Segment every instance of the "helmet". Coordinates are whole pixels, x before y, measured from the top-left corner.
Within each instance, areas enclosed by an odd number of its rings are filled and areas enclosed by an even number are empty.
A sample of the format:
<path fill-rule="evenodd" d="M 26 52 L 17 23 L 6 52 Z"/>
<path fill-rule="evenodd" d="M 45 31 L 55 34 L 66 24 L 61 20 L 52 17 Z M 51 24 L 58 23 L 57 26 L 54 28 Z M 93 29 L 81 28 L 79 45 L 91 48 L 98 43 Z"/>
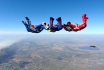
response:
<path fill-rule="evenodd" d="M 42 22 L 42 25 L 46 25 L 46 22 Z"/>

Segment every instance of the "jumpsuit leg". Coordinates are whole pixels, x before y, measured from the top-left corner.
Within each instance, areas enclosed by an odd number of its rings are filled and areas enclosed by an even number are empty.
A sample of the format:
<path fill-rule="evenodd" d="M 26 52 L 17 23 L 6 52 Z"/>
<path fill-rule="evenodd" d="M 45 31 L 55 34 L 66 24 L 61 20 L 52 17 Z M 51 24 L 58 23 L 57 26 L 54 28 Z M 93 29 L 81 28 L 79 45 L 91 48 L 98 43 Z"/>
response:
<path fill-rule="evenodd" d="M 22 22 L 25 26 L 27 31 L 30 32 L 31 32 L 31 31 L 27 23 L 26 22 Z"/>
<path fill-rule="evenodd" d="M 82 23 L 84 24 L 81 24 L 77 27 L 80 29 L 82 29 L 86 27 L 87 26 L 86 23 Z"/>
<path fill-rule="evenodd" d="M 82 19 L 83 23 L 87 23 L 88 17 L 87 17 L 84 15 L 82 15 Z"/>
<path fill-rule="evenodd" d="M 28 23 L 28 26 L 31 27 L 31 22 L 29 18 L 27 17 L 25 17 Z"/>
<path fill-rule="evenodd" d="M 54 18 L 52 17 L 50 17 L 50 29 L 53 29 L 54 28 L 53 24 Z"/>
<path fill-rule="evenodd" d="M 80 29 L 80 30 L 85 28 L 87 25 L 87 20 L 88 18 L 84 15 L 82 15 L 82 21 L 83 23 L 77 27 Z"/>
<path fill-rule="evenodd" d="M 56 19 L 58 23 L 58 30 L 61 30 L 63 28 L 62 24 L 62 20 L 60 16 L 59 18 Z"/>

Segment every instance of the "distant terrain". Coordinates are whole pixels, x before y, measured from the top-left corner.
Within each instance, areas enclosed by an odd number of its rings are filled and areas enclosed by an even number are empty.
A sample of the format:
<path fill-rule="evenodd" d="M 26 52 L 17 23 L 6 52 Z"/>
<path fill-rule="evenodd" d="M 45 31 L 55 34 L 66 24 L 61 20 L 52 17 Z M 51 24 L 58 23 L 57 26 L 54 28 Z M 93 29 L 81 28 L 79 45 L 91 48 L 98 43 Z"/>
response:
<path fill-rule="evenodd" d="M 0 70 L 104 70 L 104 37 L 103 37 L 104 35 L 72 35 L 68 34 L 70 35 L 39 35 L 35 35 L 27 39 L 25 39 L 15 43 L 8 47 L 0 50 Z M 92 44 L 93 44 L 97 46 L 97 48 L 93 49 L 95 48 L 88 47 Z"/>

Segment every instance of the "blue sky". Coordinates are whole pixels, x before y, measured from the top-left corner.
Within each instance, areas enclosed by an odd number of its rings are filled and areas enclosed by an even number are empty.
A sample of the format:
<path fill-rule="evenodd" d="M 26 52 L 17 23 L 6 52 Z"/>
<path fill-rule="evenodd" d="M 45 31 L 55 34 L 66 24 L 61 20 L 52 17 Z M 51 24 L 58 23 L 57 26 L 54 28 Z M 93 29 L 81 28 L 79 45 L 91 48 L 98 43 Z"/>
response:
<path fill-rule="evenodd" d="M 51 16 L 55 18 L 59 17 L 63 17 L 62 18 L 63 23 L 67 23 L 65 22 L 70 21 L 73 23 L 77 23 L 80 24 L 82 23 L 82 19 L 81 18 L 82 14 L 86 13 L 89 19 L 88 18 L 88 22 L 87 20 L 88 26 L 86 28 L 81 31 L 75 32 L 66 32 L 64 29 L 60 31 L 55 33 L 56 34 L 104 34 L 104 0 L 0 0 L 0 34 L 13 33 L 24 33 L 31 34 L 27 32 L 25 27 L 22 23 L 22 22 L 20 21 L 25 20 L 25 16 L 28 16 L 33 24 L 39 24 L 44 21 L 48 23 L 49 23 L 49 17 Z M 49 32 L 45 30 L 40 33 L 41 34 L 54 34 Z M 54 24 L 56 24 L 56 21 L 54 21 Z"/>

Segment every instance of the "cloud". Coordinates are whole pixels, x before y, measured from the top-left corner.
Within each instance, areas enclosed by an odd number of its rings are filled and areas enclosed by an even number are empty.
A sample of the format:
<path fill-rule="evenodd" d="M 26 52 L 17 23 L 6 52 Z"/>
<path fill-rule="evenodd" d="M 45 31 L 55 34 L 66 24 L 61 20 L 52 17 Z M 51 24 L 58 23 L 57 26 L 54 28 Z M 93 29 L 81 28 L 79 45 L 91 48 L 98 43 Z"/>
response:
<path fill-rule="evenodd" d="M 8 47 L 13 44 L 19 41 L 18 39 L 14 39 L 14 40 L 9 39 L 7 40 L 1 41 L 0 44 L 0 49 Z"/>
<path fill-rule="evenodd" d="M 0 29 L 0 35 L 13 34 L 29 34 L 31 33 L 20 31 L 7 31 Z"/>
<path fill-rule="evenodd" d="M 26 38 L 28 38 L 31 33 L 26 32 L 14 31 L 16 32 L 11 31 L 7 31 L 0 29 L 0 49 L 8 47 L 15 43 L 20 41 Z"/>
<path fill-rule="evenodd" d="M 0 39 L 0 49 L 2 49 L 10 46 L 15 43 L 20 41 L 29 37 L 27 34 L 27 36 L 25 35 L 3 35 L 5 36 L 1 36 Z"/>

